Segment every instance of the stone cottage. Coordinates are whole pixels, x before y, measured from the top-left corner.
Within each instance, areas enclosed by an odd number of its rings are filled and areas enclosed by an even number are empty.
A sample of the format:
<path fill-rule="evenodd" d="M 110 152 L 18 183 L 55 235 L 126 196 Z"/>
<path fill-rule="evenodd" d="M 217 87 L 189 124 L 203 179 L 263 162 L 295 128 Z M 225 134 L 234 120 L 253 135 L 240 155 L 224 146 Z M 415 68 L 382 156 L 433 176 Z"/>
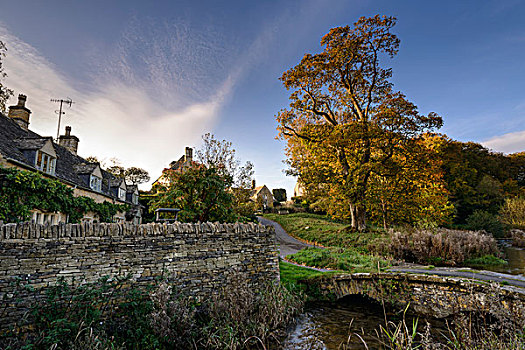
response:
<path fill-rule="evenodd" d="M 117 223 L 125 220 L 137 223 L 141 223 L 141 208 L 138 202 L 138 191 L 136 186 L 126 186 L 125 182 L 102 169 L 98 163 L 91 163 L 77 155 L 79 138 L 71 134 L 71 127 L 67 126 L 65 134 L 59 137 L 58 143 L 54 142 L 53 137 L 44 137 L 34 132 L 29 129 L 31 111 L 25 106 L 27 97 L 19 94 L 17 105 L 9 107 L 8 117 L 0 113 L 0 166 L 39 172 L 45 177 L 58 180 L 72 188 L 74 196 L 82 196 L 89 197 L 99 203 L 106 201 L 116 204 L 128 204 L 132 209 L 126 213 L 119 213 L 113 218 Z M 32 213 L 32 220 L 38 223 L 45 223 L 56 224 L 62 222 L 67 222 L 68 218 L 61 213 L 47 213 L 35 209 Z M 82 220 L 94 220 L 92 213 L 88 213 Z"/>
<path fill-rule="evenodd" d="M 250 199 L 256 203 L 257 203 L 260 208 L 264 210 L 269 208 L 273 208 L 273 204 L 274 200 L 273 195 L 266 185 L 256 187 L 254 179 L 252 182 L 252 190 L 250 195 Z"/>

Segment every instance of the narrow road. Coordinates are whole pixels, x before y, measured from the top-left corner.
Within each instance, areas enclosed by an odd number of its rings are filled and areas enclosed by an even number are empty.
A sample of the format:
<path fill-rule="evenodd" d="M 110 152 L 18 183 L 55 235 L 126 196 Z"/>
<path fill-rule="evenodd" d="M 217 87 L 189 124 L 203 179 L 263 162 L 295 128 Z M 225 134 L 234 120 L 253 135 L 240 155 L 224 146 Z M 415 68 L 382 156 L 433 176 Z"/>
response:
<path fill-rule="evenodd" d="M 264 225 L 272 225 L 275 229 L 276 235 L 276 239 L 279 249 L 279 255 L 283 260 L 285 256 L 295 253 L 304 248 L 314 246 L 302 242 L 288 235 L 282 227 L 278 223 L 259 216 L 257 217 L 259 222 Z"/>

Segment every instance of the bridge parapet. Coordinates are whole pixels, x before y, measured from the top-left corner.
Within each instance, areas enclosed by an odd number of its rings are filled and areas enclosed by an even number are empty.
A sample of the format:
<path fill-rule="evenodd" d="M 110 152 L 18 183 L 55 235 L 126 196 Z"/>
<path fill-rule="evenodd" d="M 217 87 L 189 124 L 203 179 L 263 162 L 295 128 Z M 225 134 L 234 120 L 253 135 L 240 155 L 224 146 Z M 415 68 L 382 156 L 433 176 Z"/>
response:
<path fill-rule="evenodd" d="M 488 314 L 500 320 L 511 321 L 521 328 L 525 327 L 525 289 L 470 279 L 416 274 L 396 273 L 358 273 L 354 274 L 341 274 L 324 276 L 307 282 L 312 288 L 318 288 L 321 293 L 334 295 L 337 299 L 349 295 L 365 295 L 375 300 L 388 302 L 397 307 L 406 307 L 407 303 L 416 313 L 439 318 L 467 312 L 479 312 Z"/>

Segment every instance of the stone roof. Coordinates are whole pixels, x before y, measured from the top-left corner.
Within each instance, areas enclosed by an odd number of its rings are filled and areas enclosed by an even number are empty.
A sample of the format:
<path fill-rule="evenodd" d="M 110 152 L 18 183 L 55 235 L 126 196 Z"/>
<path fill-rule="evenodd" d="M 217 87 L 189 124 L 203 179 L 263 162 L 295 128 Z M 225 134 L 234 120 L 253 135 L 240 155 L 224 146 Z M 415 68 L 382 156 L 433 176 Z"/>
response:
<path fill-rule="evenodd" d="M 99 165 L 98 163 L 90 163 L 86 161 L 87 162 L 78 163 L 73 166 L 73 168 L 77 174 L 84 175 L 88 174 L 92 174 L 93 172 Z"/>
<path fill-rule="evenodd" d="M 52 139 L 51 137 L 47 137 L 31 138 L 27 137 L 25 138 L 21 138 L 13 140 L 14 143 L 18 149 L 23 150 L 38 150 L 42 148 L 46 143 L 48 140 Z"/>
<path fill-rule="evenodd" d="M 124 179 L 115 177 L 113 177 L 110 181 L 110 187 L 120 187 Z"/>
<path fill-rule="evenodd" d="M 258 186 L 252 189 L 251 192 L 251 196 L 257 195 L 265 186 L 266 188 L 266 185 L 262 185 L 264 186 Z"/>
<path fill-rule="evenodd" d="M 14 142 L 14 140 L 26 138 L 41 138 L 41 136 L 31 131 L 22 129 L 18 124 L 9 118 L 0 113 L 0 154 L 6 158 L 10 158 L 23 163 L 28 163 L 22 151 L 17 146 Z"/>
<path fill-rule="evenodd" d="M 42 148 L 48 140 L 51 140 L 57 156 L 55 172 L 55 177 L 67 183 L 90 191 L 90 185 L 85 178 L 95 170 L 100 165 L 97 163 L 90 163 L 85 159 L 73 153 L 66 148 L 61 146 L 52 141 L 51 137 L 43 137 L 29 130 L 25 130 L 10 118 L 0 113 L 0 154 L 9 162 L 16 163 L 32 170 L 36 170 L 33 164 L 28 161 L 23 152 L 29 150 L 37 150 Z M 114 198 L 116 197 L 110 193 L 110 183 L 116 178 L 106 171 L 101 169 L 103 177 L 102 188 L 102 195 Z"/>

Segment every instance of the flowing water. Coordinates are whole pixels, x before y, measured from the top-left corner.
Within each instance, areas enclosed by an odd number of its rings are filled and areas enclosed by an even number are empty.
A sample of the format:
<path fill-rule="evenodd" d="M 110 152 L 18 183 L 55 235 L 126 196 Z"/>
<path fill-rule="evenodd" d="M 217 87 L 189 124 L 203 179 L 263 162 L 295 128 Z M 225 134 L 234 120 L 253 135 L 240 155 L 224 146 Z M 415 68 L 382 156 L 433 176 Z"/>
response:
<path fill-rule="evenodd" d="M 484 269 L 496 272 L 509 274 L 516 275 L 520 275 L 525 276 L 525 249 L 511 246 L 510 241 L 505 241 L 503 240 L 498 242 L 500 246 L 500 249 L 505 253 L 505 258 L 509 263 L 506 265 L 492 266 Z"/>
<path fill-rule="evenodd" d="M 378 303 L 364 297 L 352 296 L 333 302 L 318 302 L 307 305 L 304 312 L 298 319 L 296 324 L 290 331 L 283 347 L 290 350 L 309 349 L 340 349 L 343 343 L 345 349 L 365 349 L 359 336 L 365 341 L 369 349 L 377 349 L 380 344 L 376 334 L 380 326 L 385 326 L 385 314 L 382 306 Z M 433 319 L 430 322 L 434 332 L 445 332 L 445 322 Z M 402 316 L 398 313 L 387 312 L 386 319 L 398 323 Z M 417 319 L 415 315 L 407 315 L 407 324 L 411 327 L 413 319 Z M 425 320 L 418 318 L 420 332 L 424 331 Z"/>

